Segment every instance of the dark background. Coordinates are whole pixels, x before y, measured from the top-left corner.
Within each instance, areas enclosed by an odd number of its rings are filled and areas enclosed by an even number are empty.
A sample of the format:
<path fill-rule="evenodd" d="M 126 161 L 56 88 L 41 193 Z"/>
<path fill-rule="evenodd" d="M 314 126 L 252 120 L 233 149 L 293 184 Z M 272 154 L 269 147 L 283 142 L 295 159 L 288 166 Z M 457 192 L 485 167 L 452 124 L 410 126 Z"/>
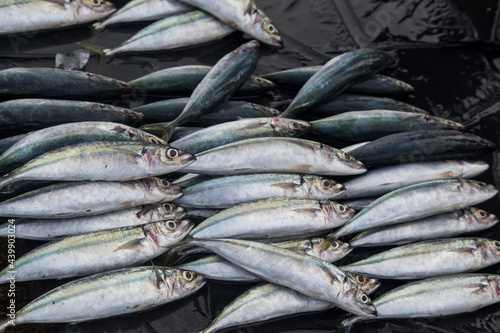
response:
<path fill-rule="evenodd" d="M 382 1 L 378 0 L 256 0 L 257 5 L 271 18 L 284 39 L 284 49 L 262 45 L 256 74 L 265 73 L 299 66 L 323 64 L 337 54 L 362 47 L 380 48 L 394 51 L 400 59 L 396 67 L 387 73 L 412 84 L 417 92 L 403 100 L 439 116 L 462 122 L 469 132 L 480 135 L 499 145 L 500 67 L 500 34 L 498 1 L 436 0 Z M 7 332 L 194 332 L 203 328 L 229 303 L 252 285 L 210 282 L 194 296 L 142 313 L 73 325 L 68 324 L 46 325 L 21 325 L 11 329 Z M 95 37 L 88 25 L 48 32 L 37 32 L 0 37 L 0 69 L 15 67 L 55 67 L 55 53 L 68 53 L 81 48 L 76 42 L 82 41 L 108 47 L 116 46 L 147 24 L 127 24 L 109 28 Z M 237 32 L 219 41 L 205 45 L 177 51 L 164 51 L 119 55 L 104 66 L 93 53 L 84 70 L 128 81 L 157 70 L 173 66 L 198 64 L 212 65 L 224 55 L 248 40 L 249 36 Z M 500 304 L 471 313 L 443 318 L 373 321 L 356 326 L 353 332 L 500 332 Z M 228 330 L 224 332 L 332 332 L 348 315 L 339 309 L 321 313 L 302 315 Z M 18 283 L 16 302 L 18 309 L 35 297 L 67 280 Z M 500 186 L 499 152 L 483 157 L 492 167 L 477 179 Z M 255 99 L 263 103 L 294 97 L 290 91 L 276 90 Z M 500 216 L 499 196 L 478 206 Z M 144 103 L 144 96 L 133 96 L 128 99 L 110 102 L 126 106 L 136 106 Z M 500 226 L 495 227 L 477 235 L 500 240 Z M 0 289 L 0 317 L 4 317 L 7 291 L 3 285 Z M 401 284 L 384 280 L 382 285 L 372 298 Z M 353 261 L 365 256 L 367 252 L 356 250 L 346 260 Z M 40 243 L 17 240 L 19 247 L 32 248 Z M 0 266 L 6 266 L 4 255 L 7 251 L 3 239 L 0 248 L 2 261 Z M 492 273 L 500 273 L 500 264 L 483 270 Z M 114 2 L 119 6 L 126 2 Z"/>

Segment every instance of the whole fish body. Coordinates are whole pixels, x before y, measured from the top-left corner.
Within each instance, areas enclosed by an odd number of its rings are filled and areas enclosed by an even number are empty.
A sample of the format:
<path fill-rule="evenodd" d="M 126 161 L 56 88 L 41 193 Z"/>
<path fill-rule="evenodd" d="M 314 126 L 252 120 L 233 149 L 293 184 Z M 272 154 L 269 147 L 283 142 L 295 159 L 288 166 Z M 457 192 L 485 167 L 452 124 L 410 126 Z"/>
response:
<path fill-rule="evenodd" d="M 308 122 L 283 118 L 255 118 L 243 119 L 232 122 L 228 122 L 208 127 L 200 130 L 171 142 L 172 146 L 194 154 L 220 146 L 242 140 L 260 137 L 293 137 L 300 136 L 310 130 L 311 126 Z"/>
<path fill-rule="evenodd" d="M 93 24 L 93 28 L 97 31 L 103 30 L 110 25 L 122 23 L 144 21 L 150 21 L 162 19 L 166 17 L 182 13 L 193 10 L 193 7 L 185 5 L 177 0 L 133 0 L 128 2 L 128 3 L 103 21 L 99 22 Z"/>
<path fill-rule="evenodd" d="M 212 16 L 202 11 L 190 11 L 181 14 L 165 18 L 155 22 L 141 30 L 133 36 L 118 46 L 110 49 L 104 49 L 103 52 L 106 56 L 111 57 L 119 53 L 129 52 L 174 49 L 196 45 L 220 39 L 235 31 L 236 30 L 221 22 Z"/>
<path fill-rule="evenodd" d="M 56 149 L 41 155 L 30 161 L 23 166 L 11 172 L 0 179 L 0 188 L 9 182 L 20 180 L 28 180 L 83 181 L 87 180 L 122 181 L 137 179 L 164 174 L 178 170 L 195 160 L 194 155 L 185 152 L 168 146 L 157 144 L 150 144 L 116 141 L 118 142 L 95 142 L 76 144 Z"/>
<path fill-rule="evenodd" d="M 210 71 L 213 67 L 211 66 L 191 65 L 181 66 L 168 68 L 151 73 L 129 82 L 133 88 L 147 94 L 164 95 L 171 93 L 192 93 L 197 86 Z M 241 93 L 246 94 L 260 94 L 275 87 L 274 83 L 270 81 L 257 76 L 252 75 L 239 89 L 235 94 Z"/>
<path fill-rule="evenodd" d="M 260 278 L 231 263 L 217 255 L 212 255 L 176 266 L 179 268 L 193 271 L 209 279 L 236 282 L 240 282 L 249 283 L 261 281 Z M 342 242 L 325 238 L 314 238 L 308 239 L 275 243 L 273 245 L 296 252 L 316 257 L 329 262 L 333 262 L 339 260 L 344 257 L 352 251 L 352 247 L 347 243 Z"/>
<path fill-rule="evenodd" d="M 77 1 L 61 0 L 52 1 L 42 0 L 2 0 L 0 3 L 0 17 L 2 17 L 0 24 L 0 34 L 8 34 L 33 31 L 37 31 L 71 26 L 85 23 L 104 18 L 114 12 L 116 9 L 113 3 L 107 1 L 75 0 Z M 30 19 L 21 19 L 28 17 Z"/>
<path fill-rule="evenodd" d="M 339 227 L 354 215 L 355 211 L 344 205 L 331 201 L 325 201 L 298 199 L 272 199 L 241 204 L 222 211 L 199 224 L 190 233 L 190 237 L 198 239 L 229 238 L 260 239 L 265 238 L 275 238 L 315 233 Z"/>
<path fill-rule="evenodd" d="M 21 309 L 16 314 L 15 324 L 36 323 L 77 322 L 126 314 L 146 310 L 191 295 L 204 285 L 205 281 L 202 277 L 191 272 L 165 267 L 155 267 L 145 266 L 143 267 L 127 268 L 110 272 L 102 273 L 79 279 L 60 286 L 42 295 Z M 10 325 L 7 320 L 0 323 L 0 332 Z"/>
<path fill-rule="evenodd" d="M 491 274 L 458 274 L 427 279 L 410 283 L 394 289 L 382 295 L 373 302 L 377 309 L 379 318 L 403 318 L 426 317 L 439 317 L 475 311 L 486 306 L 500 302 L 500 276 Z M 368 318 L 354 317 L 343 322 L 343 326 L 349 326 Z"/>
<path fill-rule="evenodd" d="M 423 114 L 389 110 L 366 110 L 362 111 L 353 111 L 347 112 L 310 122 L 313 126 L 312 133 L 326 137 L 331 139 L 349 141 L 362 141 L 373 140 L 388 135 L 401 132 L 442 129 L 445 130 L 465 130 L 464 126 L 458 123 L 446 119 Z"/>
<path fill-rule="evenodd" d="M 34 129 L 40 129 L 52 126 L 73 122 L 97 121 L 121 123 L 130 125 L 142 122 L 144 116 L 140 113 L 128 109 L 101 103 L 64 100 L 42 99 L 18 99 L 0 102 L 0 129 L 10 129 L 18 131 L 27 132 Z"/>
<path fill-rule="evenodd" d="M 281 46 L 282 41 L 277 29 L 263 11 L 258 8 L 253 0 L 240 0 L 236 1 L 226 0 L 213 1 L 209 0 L 179 0 L 184 3 L 199 8 L 213 15 L 226 24 L 250 35 L 260 41 L 267 44 L 275 46 Z"/>
<path fill-rule="evenodd" d="M 238 120 L 242 118 L 274 117 L 280 114 L 278 110 L 263 106 L 263 105 L 241 101 L 227 101 L 212 109 L 209 114 L 202 115 L 197 119 L 191 120 L 191 123 L 199 123 L 205 125 L 213 125 L 225 122 Z M 187 98 L 177 98 L 148 104 L 134 108 L 134 111 L 143 113 L 145 120 L 149 123 L 170 121 L 176 118 L 182 111 L 185 107 L 189 99 Z M 168 123 L 164 123 L 161 128 L 167 127 Z M 144 127 L 148 127 L 146 124 Z"/>
<path fill-rule="evenodd" d="M 496 148 L 494 144 L 488 140 L 472 134 L 449 130 L 429 130 L 425 131 L 415 131 L 392 134 L 375 140 L 354 150 L 349 153 L 370 167 L 407 163 L 431 161 L 449 159 L 458 159 L 473 158 L 494 151 Z"/>
<path fill-rule="evenodd" d="M 350 86 L 377 72 L 385 69 L 394 64 L 395 60 L 391 55 L 385 52 L 367 49 L 353 51 L 344 53 L 330 60 L 315 74 L 305 83 L 291 103 L 281 116 L 287 118 L 292 118 L 307 109 L 309 109 L 315 105 L 337 96 Z"/>
<path fill-rule="evenodd" d="M 122 182 L 63 182 L 52 185 L 17 196 L 0 203 L 0 216 L 49 219 L 56 218 L 66 218 L 100 214 L 146 204 L 160 203 L 175 200 L 183 194 L 180 188 L 163 179 L 153 177 L 134 181 Z"/>
<path fill-rule="evenodd" d="M 99 101 L 111 99 L 119 97 L 130 92 L 132 88 L 130 85 L 124 82 L 97 74 L 79 71 L 48 68 L 13 68 L 5 69 L 0 71 L 0 98 L 45 98 L 87 100 L 93 101 L 95 100 Z"/>
<path fill-rule="evenodd" d="M 56 238 L 114 229 L 129 227 L 133 227 L 163 220 L 178 220 L 182 218 L 186 215 L 186 211 L 182 208 L 172 203 L 163 203 L 150 206 L 139 206 L 108 213 L 90 216 L 79 217 L 64 219 L 55 219 L 51 220 L 43 219 L 22 219 L 15 222 L 15 234 L 16 238 L 32 239 L 39 240 L 51 240 Z M 9 233 L 10 223 L 0 225 L 0 237 L 7 237 Z"/>
<path fill-rule="evenodd" d="M 167 251 L 167 247 L 181 241 L 189 232 L 195 224 L 186 220 L 181 221 L 167 220 L 152 223 L 137 227 L 123 228 L 73 236 L 45 244 L 18 258 L 13 266 L 10 265 L 0 272 L 0 283 L 6 283 L 9 277 L 14 274 L 16 281 L 25 281 L 56 278 L 61 278 L 87 275 L 141 264 L 158 256 Z"/>
<path fill-rule="evenodd" d="M 314 199 L 323 200 L 332 198 L 341 193 L 343 189 L 343 185 L 337 183 L 330 179 L 312 175 L 286 174 L 256 174 L 252 175 L 245 175 L 224 177 L 208 180 L 184 189 L 182 197 L 175 202 L 183 207 L 214 208 L 228 208 L 236 204 L 263 199 L 276 198 L 291 198 Z"/>
<path fill-rule="evenodd" d="M 314 114 L 331 115 L 337 114 L 348 111 L 373 110 L 389 110 L 404 111 L 425 114 L 430 114 L 426 111 L 406 103 L 389 98 L 349 94 L 342 94 L 329 101 L 326 101 L 313 107 L 310 112 Z"/>
<path fill-rule="evenodd" d="M 343 183 L 346 189 L 340 197 L 345 198 L 358 198 L 378 196 L 382 195 L 403 187 L 423 182 L 441 179 L 460 178 L 473 178 L 487 170 L 489 166 L 487 163 L 480 161 L 449 160 L 445 161 L 412 163 L 383 167 L 370 170 L 366 173 L 347 180 Z"/>
<path fill-rule="evenodd" d="M 257 41 L 253 40 L 242 45 L 236 49 L 222 57 L 206 75 L 193 91 L 182 113 L 167 125 L 167 132 L 163 139 L 168 140 L 172 134 L 175 127 L 198 117 L 203 114 L 207 113 L 216 106 L 229 99 L 234 92 L 247 80 L 255 69 L 257 64 L 260 45 Z"/>
<path fill-rule="evenodd" d="M 188 172 L 213 175 L 230 175 L 250 173 L 263 173 L 278 172 L 287 173 L 294 172 L 311 174 L 334 175 L 352 175 L 364 173 L 366 169 L 363 164 L 340 150 L 312 141 L 294 138 L 271 137 L 273 138 L 258 138 L 239 141 L 221 146 L 196 154 L 196 162 L 182 169 L 182 172 Z M 261 161 L 266 161 L 265 165 Z"/>
<path fill-rule="evenodd" d="M 448 212 L 480 203 L 491 198 L 498 192 L 495 187 L 478 181 L 458 179 L 452 179 L 450 180 L 438 180 L 420 183 L 408 186 L 391 192 L 383 196 L 376 200 L 356 215 L 342 227 L 334 233 L 335 238 L 345 235 L 375 227 L 409 221 L 441 213 Z"/>
<path fill-rule="evenodd" d="M 487 212 L 481 209 L 471 207 L 449 213 L 444 213 L 405 223 L 370 229 L 363 232 L 354 237 L 350 242 L 354 247 L 374 246 L 397 245 L 438 238 L 450 237 L 470 232 L 484 230 L 493 226 L 498 222 L 498 218 L 494 215 Z"/>
<path fill-rule="evenodd" d="M 291 288 L 305 295 L 321 300 L 330 302 L 347 311 L 371 317 L 376 315 L 376 309 L 372 306 L 369 298 L 360 288 L 357 282 L 350 280 L 345 273 L 333 265 L 323 260 L 267 244 L 243 240 L 219 239 L 217 240 L 189 240 L 188 244 L 201 246 L 214 252 L 230 262 L 267 281 Z"/>
<path fill-rule="evenodd" d="M 475 271 L 500 262 L 500 241 L 483 238 L 448 238 L 437 240 L 431 240 L 400 246 L 371 256 L 364 259 L 339 268 L 352 273 L 362 274 L 385 279 L 416 279 Z"/>
<path fill-rule="evenodd" d="M 31 133 L 15 143 L 0 156 L 0 170 L 8 171 L 21 166 L 25 163 L 38 156 L 49 151 L 65 146 L 84 142 L 103 141 L 132 141 L 166 145 L 167 143 L 159 138 L 141 130 L 122 124 L 110 122 L 90 122 L 85 122 L 69 123 L 50 127 Z"/>

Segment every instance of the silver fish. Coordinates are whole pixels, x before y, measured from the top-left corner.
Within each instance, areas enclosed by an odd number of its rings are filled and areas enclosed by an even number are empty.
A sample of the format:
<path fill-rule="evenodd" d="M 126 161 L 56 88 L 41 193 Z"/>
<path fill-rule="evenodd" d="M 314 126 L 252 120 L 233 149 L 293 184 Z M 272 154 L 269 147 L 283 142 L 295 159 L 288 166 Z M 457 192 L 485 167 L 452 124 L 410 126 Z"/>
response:
<path fill-rule="evenodd" d="M 67 283 L 48 292 L 39 297 L 18 311 L 14 323 L 7 320 L 0 323 L 0 332 L 4 331 L 8 326 L 29 323 L 44 323 L 77 322 L 137 312 L 153 308 L 166 303 L 191 295 L 204 285 L 205 281 L 202 277 L 191 272 L 165 267 L 155 267 L 146 266 L 142 267 L 128 268 L 94 275 Z"/>
<path fill-rule="evenodd" d="M 367 258 L 339 268 L 348 272 L 367 275 L 379 278 L 394 279 L 415 279 L 474 271 L 500 262 L 500 241 L 483 238 L 450 238 L 446 239 L 424 241 L 394 248 L 374 255 Z"/>

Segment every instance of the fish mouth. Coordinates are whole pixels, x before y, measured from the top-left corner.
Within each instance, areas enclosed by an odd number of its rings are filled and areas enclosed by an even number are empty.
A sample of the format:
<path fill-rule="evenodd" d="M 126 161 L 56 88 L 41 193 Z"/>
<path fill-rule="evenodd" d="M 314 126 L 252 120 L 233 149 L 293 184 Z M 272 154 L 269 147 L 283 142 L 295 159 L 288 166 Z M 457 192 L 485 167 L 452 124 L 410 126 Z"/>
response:
<path fill-rule="evenodd" d="M 184 217 L 187 213 L 187 211 L 184 207 L 178 206 L 174 214 L 175 218 L 176 219 L 180 219 Z"/>
<path fill-rule="evenodd" d="M 179 150 L 180 154 L 181 154 L 180 159 L 180 163 L 185 166 L 186 166 L 195 162 L 196 161 L 196 157 L 195 155 L 185 151 Z"/>

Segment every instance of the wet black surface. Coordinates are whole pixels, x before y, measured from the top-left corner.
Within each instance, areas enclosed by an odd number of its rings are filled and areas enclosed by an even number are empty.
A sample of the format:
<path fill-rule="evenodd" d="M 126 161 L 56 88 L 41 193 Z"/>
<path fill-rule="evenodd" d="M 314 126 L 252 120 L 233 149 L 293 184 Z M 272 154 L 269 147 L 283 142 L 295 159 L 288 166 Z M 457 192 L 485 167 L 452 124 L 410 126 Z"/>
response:
<path fill-rule="evenodd" d="M 262 45 L 257 73 L 265 73 L 298 66 L 323 64 L 336 54 L 364 46 L 394 50 L 400 59 L 398 65 L 387 73 L 414 85 L 417 93 L 403 100 L 437 115 L 464 123 L 470 132 L 484 137 L 499 145 L 500 123 L 500 50 L 496 43 L 500 41 L 499 12 L 496 0 L 486 0 L 479 2 L 443 0 L 382 1 L 370 0 L 339 1 L 334 0 L 256 0 L 257 4 L 265 11 L 282 33 L 285 47 L 280 49 Z M 46 325 L 46 332 L 194 332 L 203 328 L 229 303 L 252 285 L 231 284 L 210 282 L 192 297 L 142 313 L 73 325 L 69 324 Z M 35 67 L 55 67 L 55 53 L 67 53 L 82 48 L 74 42 L 82 41 L 108 47 L 117 45 L 147 24 L 129 24 L 113 27 L 96 36 L 85 26 L 51 32 L 39 32 L 0 38 L 0 69 L 18 66 Z M 92 55 L 84 70 L 128 81 L 157 70 L 172 66 L 199 64 L 212 65 L 225 54 L 249 39 L 246 35 L 235 33 L 219 41 L 185 50 L 119 55 L 101 68 L 97 56 Z M 373 321 L 356 326 L 352 332 L 500 332 L 500 303 L 472 313 L 442 318 Z M 348 315 L 339 309 L 321 313 L 303 315 L 227 330 L 223 332 L 332 332 Z M 495 153 L 482 158 L 491 165 L 490 170 L 477 179 L 500 186 L 500 153 Z M 66 280 L 29 283 L 38 295 L 60 284 Z M 258 99 L 267 102 L 293 97 L 293 92 L 277 90 Z M 499 196 L 478 206 L 500 216 Z M 400 284 L 384 280 L 372 299 Z M 143 96 L 133 96 L 127 100 L 111 102 L 134 106 L 144 103 Z M 500 225 L 477 235 L 500 240 Z M 365 256 L 367 252 L 355 250 L 347 261 L 353 261 Z M 500 274 L 500 265 L 495 265 L 483 271 Z M 37 246 L 38 242 L 27 242 L 28 247 Z M 1 294 L 2 308 L 5 295 Z"/>

